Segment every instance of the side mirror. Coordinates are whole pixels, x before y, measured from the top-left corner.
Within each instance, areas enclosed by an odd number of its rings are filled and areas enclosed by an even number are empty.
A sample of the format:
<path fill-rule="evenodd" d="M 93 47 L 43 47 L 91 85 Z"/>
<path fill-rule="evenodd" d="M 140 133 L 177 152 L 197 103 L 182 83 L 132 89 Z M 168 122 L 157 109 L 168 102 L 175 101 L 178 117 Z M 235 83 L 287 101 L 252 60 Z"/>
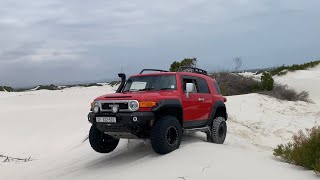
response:
<path fill-rule="evenodd" d="M 193 83 L 186 83 L 186 97 L 189 98 L 189 93 L 190 93 L 194 92 L 194 88 L 195 88 Z"/>

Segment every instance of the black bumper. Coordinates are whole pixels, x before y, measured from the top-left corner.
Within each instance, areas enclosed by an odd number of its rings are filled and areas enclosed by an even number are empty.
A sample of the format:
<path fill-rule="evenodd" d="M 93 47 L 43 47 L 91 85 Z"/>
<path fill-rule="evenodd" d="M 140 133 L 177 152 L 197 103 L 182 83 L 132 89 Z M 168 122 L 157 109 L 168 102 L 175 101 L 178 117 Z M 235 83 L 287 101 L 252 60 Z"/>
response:
<path fill-rule="evenodd" d="M 100 131 L 105 132 L 130 132 L 130 133 L 139 131 L 140 130 L 145 129 L 150 127 L 150 121 L 154 119 L 154 113 L 152 112 L 141 112 L 121 113 L 114 114 L 112 113 L 105 113 L 95 114 L 91 111 L 88 115 L 88 121 L 97 127 Z M 116 117 L 116 123 L 112 123 L 96 122 L 96 117 Z M 136 119 L 136 121 L 133 120 Z"/>

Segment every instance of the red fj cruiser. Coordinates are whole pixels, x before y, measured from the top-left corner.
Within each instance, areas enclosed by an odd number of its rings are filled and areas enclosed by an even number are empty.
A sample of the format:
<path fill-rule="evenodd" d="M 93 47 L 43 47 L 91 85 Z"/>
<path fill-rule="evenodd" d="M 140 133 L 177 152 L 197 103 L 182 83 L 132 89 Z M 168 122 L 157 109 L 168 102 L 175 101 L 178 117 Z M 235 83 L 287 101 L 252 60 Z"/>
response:
<path fill-rule="evenodd" d="M 183 132 L 201 131 L 207 133 L 207 140 L 210 142 L 221 144 L 225 141 L 227 130 L 227 113 L 225 104 L 226 100 L 221 94 L 218 86 L 215 80 L 208 76 L 206 71 L 197 68 L 185 67 L 180 67 L 179 72 L 170 72 L 162 70 L 150 69 L 144 69 L 139 74 L 132 76 L 127 80 L 125 74 L 118 74 L 122 81 L 116 93 L 104 95 L 95 99 L 91 106 L 91 111 L 88 115 L 88 120 L 92 125 L 89 134 L 89 141 L 92 148 L 99 153 L 108 153 L 112 151 L 117 147 L 120 138 L 134 139 L 132 138 L 150 139 L 154 151 L 160 154 L 165 154 L 179 148 Z M 149 73 L 145 74 L 146 71 L 156 71 L 156 73 Z"/>

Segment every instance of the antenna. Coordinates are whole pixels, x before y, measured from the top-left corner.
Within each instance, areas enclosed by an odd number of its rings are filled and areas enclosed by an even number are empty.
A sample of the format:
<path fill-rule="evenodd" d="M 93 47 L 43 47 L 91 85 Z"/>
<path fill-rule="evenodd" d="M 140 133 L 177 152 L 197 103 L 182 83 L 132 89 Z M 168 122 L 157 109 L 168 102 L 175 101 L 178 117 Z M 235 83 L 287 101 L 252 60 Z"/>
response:
<path fill-rule="evenodd" d="M 121 66 L 121 74 L 123 71 L 123 63 Z"/>

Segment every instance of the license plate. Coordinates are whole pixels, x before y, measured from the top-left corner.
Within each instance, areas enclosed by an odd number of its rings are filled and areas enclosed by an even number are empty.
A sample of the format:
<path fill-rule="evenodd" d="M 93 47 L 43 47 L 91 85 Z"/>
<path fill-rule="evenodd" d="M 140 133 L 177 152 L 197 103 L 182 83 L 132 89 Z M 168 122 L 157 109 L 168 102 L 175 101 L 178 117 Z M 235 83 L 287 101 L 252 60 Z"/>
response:
<path fill-rule="evenodd" d="M 113 123 L 116 123 L 116 117 L 96 117 L 96 122 Z"/>

